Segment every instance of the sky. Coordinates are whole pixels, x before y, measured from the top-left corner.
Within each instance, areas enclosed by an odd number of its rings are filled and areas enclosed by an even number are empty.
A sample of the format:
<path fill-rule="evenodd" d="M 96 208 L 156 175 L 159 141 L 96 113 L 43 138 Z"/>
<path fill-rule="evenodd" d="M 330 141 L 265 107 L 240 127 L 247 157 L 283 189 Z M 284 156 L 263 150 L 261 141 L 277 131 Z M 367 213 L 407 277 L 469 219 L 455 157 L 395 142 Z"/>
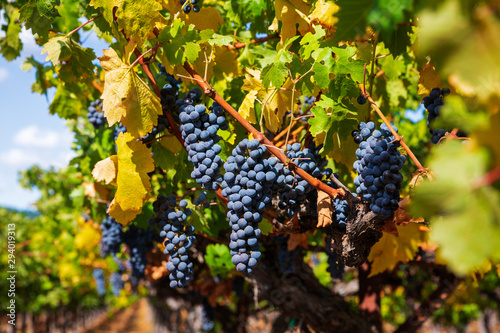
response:
<path fill-rule="evenodd" d="M 45 62 L 45 55 L 41 54 L 42 48 L 36 44 L 31 32 L 23 29 L 20 36 L 24 45 L 20 57 L 9 63 L 0 55 L 0 206 L 26 210 L 34 210 L 33 204 L 40 196 L 39 190 L 30 190 L 21 188 L 18 183 L 19 172 L 25 170 L 34 165 L 38 165 L 44 168 L 54 167 L 59 168 L 66 166 L 74 155 L 71 146 L 74 137 L 65 125 L 65 121 L 56 115 L 50 115 L 48 107 L 56 91 L 53 87 L 47 96 L 31 93 L 31 85 L 35 79 L 35 69 L 25 73 L 20 67 L 26 57 L 33 56 L 38 62 Z M 94 47 L 98 56 L 102 55 L 102 49 L 108 48 L 105 43 L 101 42 L 94 33 L 83 32 L 84 47 Z M 0 10 L 0 24 L 5 24 L 2 14 Z M 3 31 L 0 31 L 0 37 L 3 37 Z"/>

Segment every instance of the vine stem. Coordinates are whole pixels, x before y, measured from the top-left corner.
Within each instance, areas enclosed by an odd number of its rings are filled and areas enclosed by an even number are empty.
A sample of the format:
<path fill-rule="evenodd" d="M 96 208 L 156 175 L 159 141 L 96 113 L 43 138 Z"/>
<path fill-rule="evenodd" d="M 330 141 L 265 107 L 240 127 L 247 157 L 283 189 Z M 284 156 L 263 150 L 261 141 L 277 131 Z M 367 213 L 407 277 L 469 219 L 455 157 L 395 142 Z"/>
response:
<path fill-rule="evenodd" d="M 422 165 L 414 154 L 404 141 L 402 137 L 396 132 L 391 124 L 384 115 L 378 107 L 368 92 L 366 92 L 365 87 L 359 84 L 360 89 L 364 92 L 365 97 L 382 120 L 388 127 L 391 132 L 397 141 L 399 141 L 404 150 L 406 151 L 417 167 L 421 172 L 426 172 L 426 169 Z"/>
<path fill-rule="evenodd" d="M 376 56 L 376 49 L 378 42 L 378 38 L 377 34 L 374 35 L 373 50 L 371 68 L 369 78 L 370 83 L 369 94 L 371 96 L 373 92 L 373 86 L 375 75 L 374 75 Z M 368 104 L 368 121 L 370 120 L 371 116 L 371 104 L 372 103 Z"/>
<path fill-rule="evenodd" d="M 153 47 L 140 55 L 131 65 L 131 67 L 134 67 L 137 63 L 137 62 L 141 61 L 144 57 L 144 56 L 153 51 L 157 49 L 159 47 L 164 45 L 160 43 L 159 43 Z"/>
<path fill-rule="evenodd" d="M 95 17 L 89 20 L 78 27 L 72 31 L 67 34 L 67 37 L 71 36 L 74 33 L 78 31 L 86 25 L 90 23 L 98 18 L 99 18 L 104 15 L 102 14 L 100 14 Z"/>
<path fill-rule="evenodd" d="M 93 79 L 92 83 L 93 87 L 97 90 L 98 90 L 101 95 L 103 94 L 103 89 L 101 85 L 95 81 Z"/>
<path fill-rule="evenodd" d="M 209 91 L 207 95 L 215 101 L 244 127 L 249 132 L 257 139 L 268 147 L 268 150 L 293 171 L 294 171 L 316 189 L 321 190 L 329 194 L 330 196 L 335 197 L 340 194 L 341 195 L 345 194 L 343 189 L 336 190 L 315 178 L 292 162 L 282 153 L 280 149 L 274 146 L 270 140 L 266 138 L 263 134 L 256 129 L 248 122 L 214 90 L 205 82 L 189 63 L 185 62 L 183 66 L 190 75 L 191 75 L 204 91 Z"/>
<path fill-rule="evenodd" d="M 280 38 L 279 34 L 272 34 L 262 38 L 253 39 L 248 43 L 255 44 L 260 44 L 270 40 Z M 240 42 L 232 45 L 228 45 L 227 48 L 230 50 L 232 50 L 244 48 L 244 47 L 248 44 L 244 42 Z"/>

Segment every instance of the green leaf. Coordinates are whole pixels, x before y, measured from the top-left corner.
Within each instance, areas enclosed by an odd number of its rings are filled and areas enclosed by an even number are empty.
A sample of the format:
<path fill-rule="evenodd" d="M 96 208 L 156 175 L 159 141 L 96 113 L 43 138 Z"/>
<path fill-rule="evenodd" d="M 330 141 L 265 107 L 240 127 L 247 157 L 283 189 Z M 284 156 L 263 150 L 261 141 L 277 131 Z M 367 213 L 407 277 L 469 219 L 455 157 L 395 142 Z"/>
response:
<path fill-rule="evenodd" d="M 161 144 L 157 141 L 152 144 L 153 152 L 153 158 L 156 166 L 161 168 L 165 170 L 169 170 L 174 168 L 177 163 L 177 157 L 171 152 Z"/>
<path fill-rule="evenodd" d="M 180 32 L 184 27 L 184 23 L 178 19 L 173 22 L 172 26 L 164 29 L 160 32 L 159 41 L 164 44 L 163 49 L 165 55 L 171 64 L 181 64 L 186 61 L 193 62 L 198 58 L 201 48 L 196 42 L 200 40 L 200 38 L 206 38 L 207 34 L 201 35 L 195 30 L 193 25 L 190 25 L 185 32 Z"/>
<path fill-rule="evenodd" d="M 38 34 L 38 35 L 42 41 L 47 40 L 48 34 L 51 27 L 51 19 L 46 16 L 41 14 L 38 9 L 36 0 L 29 0 L 29 2 L 23 6 L 20 10 L 20 18 L 21 22 L 25 22 L 26 29 L 32 29 L 33 34 Z"/>
<path fill-rule="evenodd" d="M 18 57 L 23 47 L 23 45 L 19 37 L 19 33 L 21 32 L 21 25 L 16 22 L 19 18 L 19 12 L 15 11 L 11 16 L 6 32 L 5 37 L 0 38 L 0 51 L 4 57 L 7 61 L 11 61 Z"/>
<path fill-rule="evenodd" d="M 205 261 L 209 267 L 213 276 L 215 277 L 226 278 L 232 270 L 231 266 L 233 266 L 231 261 L 232 257 L 230 253 L 229 249 L 226 245 L 220 244 L 209 244 L 206 249 L 206 253 L 204 256 Z"/>
<path fill-rule="evenodd" d="M 364 35 L 366 27 L 368 15 L 375 1 L 373 0 L 361 0 L 357 1 L 347 0 L 339 0 L 335 3 L 341 8 L 337 14 L 339 20 L 336 25 L 335 37 L 335 41 L 352 40 L 358 35 Z"/>
<path fill-rule="evenodd" d="M 310 130 L 311 135 L 315 137 L 319 134 L 323 132 L 327 132 L 331 126 L 331 118 L 326 113 L 324 108 L 322 108 L 320 104 L 324 105 L 325 101 L 325 97 L 323 95 L 321 99 L 313 108 L 312 106 L 311 113 L 315 116 L 308 119 L 308 123 L 311 125 Z"/>
<path fill-rule="evenodd" d="M 356 53 L 356 49 L 353 47 L 333 47 L 332 50 L 338 57 L 334 67 L 335 74 L 349 74 L 355 82 L 363 82 L 364 62 L 360 60 L 354 60 L 353 57 Z"/>
<path fill-rule="evenodd" d="M 279 63 L 273 63 L 265 67 L 262 71 L 261 76 L 263 85 L 266 87 L 272 86 L 277 87 L 281 87 L 287 79 L 288 73 L 286 66 L 282 63 L 278 62 Z"/>
<path fill-rule="evenodd" d="M 51 114 L 58 114 L 59 117 L 67 119 L 72 118 L 76 118 L 79 114 L 79 112 L 82 107 L 81 99 L 73 93 L 66 89 L 66 87 L 62 84 L 57 85 L 57 90 L 53 100 L 49 108 Z"/>
<path fill-rule="evenodd" d="M 48 42 L 44 44 L 42 53 L 47 53 L 46 61 L 50 60 L 57 68 L 59 77 L 64 81 L 68 83 L 73 83 L 90 80 L 94 77 L 94 65 L 92 62 L 96 57 L 94 51 L 90 48 L 84 48 L 67 36 L 63 35 L 50 38 Z"/>
<path fill-rule="evenodd" d="M 267 220 L 263 220 L 260 224 L 259 222 L 259 228 L 261 231 L 263 235 L 267 235 L 271 233 L 272 233 L 273 229 L 273 225 Z"/>
<path fill-rule="evenodd" d="M 318 50 L 320 47 L 320 40 L 324 37 L 326 33 L 324 29 L 319 26 L 315 26 L 315 33 L 308 32 L 302 39 L 300 43 L 303 47 L 300 49 L 300 53 L 301 57 L 305 60 L 309 59 L 312 52 Z"/>

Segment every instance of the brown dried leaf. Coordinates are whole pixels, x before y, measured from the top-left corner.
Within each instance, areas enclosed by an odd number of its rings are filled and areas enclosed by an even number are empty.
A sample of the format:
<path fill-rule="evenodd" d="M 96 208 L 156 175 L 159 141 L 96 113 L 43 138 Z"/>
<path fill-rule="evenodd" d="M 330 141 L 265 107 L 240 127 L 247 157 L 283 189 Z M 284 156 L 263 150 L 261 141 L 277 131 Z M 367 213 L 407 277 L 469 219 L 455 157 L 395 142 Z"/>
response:
<path fill-rule="evenodd" d="M 290 234 L 287 245 L 287 249 L 288 251 L 292 251 L 298 247 L 299 245 L 303 247 L 303 248 L 307 248 L 308 244 L 308 239 L 306 234 Z"/>
<path fill-rule="evenodd" d="M 382 231 L 393 235 L 397 237 L 399 236 L 398 229 L 397 231 L 396 225 L 394 220 L 389 220 L 384 226 L 382 230 Z"/>
<path fill-rule="evenodd" d="M 318 219 L 317 228 L 324 227 L 331 225 L 333 221 L 332 219 L 333 209 L 332 200 L 330 196 L 325 192 L 318 190 L 318 197 L 317 201 L 318 213 Z"/>
<path fill-rule="evenodd" d="M 409 205 L 411 201 L 409 194 L 408 196 L 404 197 L 399 203 L 399 208 L 395 211 L 394 216 L 394 223 L 399 226 L 400 225 L 406 225 L 412 223 L 421 223 L 425 220 L 421 217 L 414 218 L 407 212 L 407 208 Z"/>

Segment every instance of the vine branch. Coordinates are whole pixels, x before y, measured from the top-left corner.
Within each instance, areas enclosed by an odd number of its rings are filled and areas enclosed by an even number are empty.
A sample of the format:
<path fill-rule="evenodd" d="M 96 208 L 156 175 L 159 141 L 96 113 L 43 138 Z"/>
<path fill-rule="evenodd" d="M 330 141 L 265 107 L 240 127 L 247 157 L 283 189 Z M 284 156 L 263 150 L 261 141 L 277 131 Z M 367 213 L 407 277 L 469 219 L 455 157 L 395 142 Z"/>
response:
<path fill-rule="evenodd" d="M 255 128 L 247 121 L 213 89 L 205 82 L 189 63 L 185 62 L 183 66 L 186 70 L 200 86 L 202 90 L 211 92 L 208 95 L 215 101 L 244 127 L 249 132 L 257 139 L 268 147 L 268 150 L 280 160 L 283 164 L 287 165 L 289 169 L 295 172 L 316 189 L 324 191 L 333 197 L 345 194 L 343 189 L 336 190 L 318 180 L 289 160 L 280 149 L 274 146 L 271 141 Z"/>
<path fill-rule="evenodd" d="M 74 33 L 78 31 L 86 25 L 90 23 L 98 18 L 99 18 L 104 15 L 102 13 L 84 23 L 72 31 L 67 34 L 67 37 L 71 36 Z"/>

